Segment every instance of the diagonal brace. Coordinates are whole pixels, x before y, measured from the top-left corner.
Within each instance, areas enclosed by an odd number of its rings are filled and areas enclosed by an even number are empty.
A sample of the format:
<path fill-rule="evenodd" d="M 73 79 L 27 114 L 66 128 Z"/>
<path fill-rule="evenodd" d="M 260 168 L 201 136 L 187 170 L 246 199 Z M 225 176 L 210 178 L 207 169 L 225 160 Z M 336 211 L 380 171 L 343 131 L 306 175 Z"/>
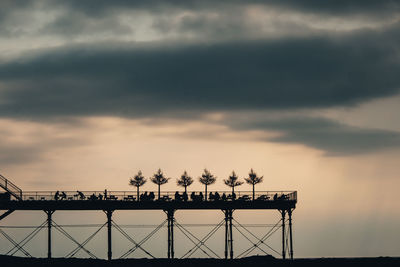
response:
<path fill-rule="evenodd" d="M 164 220 L 161 224 L 156 227 L 156 228 L 140 241 L 138 242 L 137 242 L 130 237 L 125 231 L 114 222 L 114 225 L 117 230 L 123 235 L 132 243 L 135 245 L 135 246 L 130 249 L 121 256 L 120 258 L 125 258 L 135 251 L 135 250 L 139 248 L 140 249 L 148 255 L 153 258 L 156 258 L 141 246 L 148 240 L 157 232 L 164 226 L 167 221 L 168 220 Z"/>
<path fill-rule="evenodd" d="M 18 250 L 20 250 L 26 255 L 24 256 L 31 257 L 33 256 L 28 252 L 21 246 L 16 242 L 7 234 L 2 230 L 0 228 L 0 234 L 1 234 L 14 245 L 14 247 L 18 248 Z"/>
<path fill-rule="evenodd" d="M 193 247 L 180 258 L 182 258 L 187 257 L 185 256 L 189 257 L 195 253 L 201 246 L 205 246 L 205 242 L 223 225 L 224 220 L 223 220 L 219 223 L 205 236 Z"/>
<path fill-rule="evenodd" d="M 107 223 L 105 223 L 91 235 L 83 242 L 79 245 L 73 250 L 65 256 L 65 258 L 69 258 L 72 257 L 82 249 L 88 242 L 94 238 L 97 234 Z"/>
<path fill-rule="evenodd" d="M 83 246 L 76 240 L 67 232 L 59 225 L 58 224 L 54 222 L 54 220 L 53 219 L 54 228 L 57 230 L 73 242 L 77 245 L 83 250 L 92 258 L 98 259 L 99 258 Z"/>
<path fill-rule="evenodd" d="M 5 212 L 1 215 L 0 216 L 0 221 L 9 215 L 13 212 L 15 211 L 13 210 L 9 210 Z"/>

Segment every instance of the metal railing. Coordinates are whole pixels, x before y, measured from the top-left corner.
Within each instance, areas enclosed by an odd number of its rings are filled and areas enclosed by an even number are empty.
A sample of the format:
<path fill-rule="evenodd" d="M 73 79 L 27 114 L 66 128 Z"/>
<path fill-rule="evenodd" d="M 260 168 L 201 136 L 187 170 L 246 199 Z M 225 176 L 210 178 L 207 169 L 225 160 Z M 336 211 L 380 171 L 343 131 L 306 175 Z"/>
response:
<path fill-rule="evenodd" d="M 24 191 L 22 194 L 22 200 L 27 201 L 48 201 L 52 200 L 63 201 L 89 200 L 104 201 L 186 201 L 205 201 L 204 191 L 188 191 L 187 196 L 185 196 L 183 192 L 174 191 L 161 191 L 159 200 L 157 191 L 141 191 L 138 196 L 136 191 L 52 191 Z M 253 201 L 253 191 L 237 191 L 233 196 L 231 191 L 208 191 L 207 196 L 207 201 Z M 297 191 L 257 191 L 255 194 L 254 201 L 297 201 Z"/>
<path fill-rule="evenodd" d="M 21 200 L 22 198 L 22 190 L 6 178 L 0 174 L 0 187 L 1 187 L 17 199 Z"/>

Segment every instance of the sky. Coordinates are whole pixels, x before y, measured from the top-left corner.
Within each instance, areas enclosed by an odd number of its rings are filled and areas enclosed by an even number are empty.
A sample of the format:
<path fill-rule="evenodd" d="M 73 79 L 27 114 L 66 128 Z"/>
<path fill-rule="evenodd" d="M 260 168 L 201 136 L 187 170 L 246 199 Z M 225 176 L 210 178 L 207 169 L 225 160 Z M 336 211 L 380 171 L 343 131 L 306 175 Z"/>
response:
<path fill-rule="evenodd" d="M 149 178 L 159 167 L 172 179 L 162 190 L 177 191 L 176 179 L 186 170 L 196 180 L 189 190 L 203 190 L 197 179 L 205 167 L 219 178 L 210 190 L 229 190 L 222 182 L 234 170 L 243 179 L 252 168 L 265 179 L 256 190 L 298 190 L 298 204 L 294 214 L 294 248 L 296 257 L 363 256 L 399 256 L 400 212 L 398 208 L 400 137 L 400 34 L 400 2 L 393 0 L 301 1 L 279 0 L 215 1 L 203 0 L 99 1 L 2 0 L 0 8 L 0 172 L 26 191 L 53 190 L 136 190 L 128 185 L 128 179 L 140 170 Z M 278 212 L 250 213 L 237 211 L 238 220 L 257 223 L 275 222 L 279 217 Z M 15 213 L 0 223 L 4 225 L 44 220 L 44 214 Z M 133 223 L 162 222 L 163 214 L 138 216 L 121 212 L 119 221 Z M 201 222 L 219 222 L 223 213 L 204 214 Z M 86 222 L 104 220 L 104 214 L 97 213 L 92 216 L 76 216 Z M 196 213 L 182 212 L 178 220 L 197 221 Z M 72 219 L 65 213 L 59 212 L 58 223 Z M 248 245 L 240 238 L 235 244 L 238 251 Z M 147 182 L 142 190 L 156 190 L 156 185 Z M 245 183 L 238 190 L 252 190 Z"/>

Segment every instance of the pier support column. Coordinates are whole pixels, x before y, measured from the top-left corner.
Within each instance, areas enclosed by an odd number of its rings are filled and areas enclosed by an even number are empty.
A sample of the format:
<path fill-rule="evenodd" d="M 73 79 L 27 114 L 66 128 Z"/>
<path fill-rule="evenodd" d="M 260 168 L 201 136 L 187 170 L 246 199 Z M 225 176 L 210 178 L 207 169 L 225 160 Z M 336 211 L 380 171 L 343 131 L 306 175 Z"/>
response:
<path fill-rule="evenodd" d="M 232 226 L 232 218 L 233 210 L 229 209 L 225 209 L 227 210 L 223 210 L 223 211 L 225 215 L 225 259 L 228 259 L 228 253 L 229 255 L 230 259 L 233 259 L 233 245 Z"/>
<path fill-rule="evenodd" d="M 228 233 L 228 224 L 229 218 L 228 220 L 227 210 L 222 211 L 224 212 L 225 216 L 225 248 L 224 252 L 225 256 L 225 259 L 228 259 L 228 238 L 229 240 Z"/>
<path fill-rule="evenodd" d="M 167 213 L 168 225 L 168 251 L 167 253 L 168 259 L 174 259 L 174 216 L 175 210 L 169 210 L 165 211 Z"/>
<path fill-rule="evenodd" d="M 230 210 L 229 222 L 230 234 L 230 259 L 233 259 L 233 242 L 232 227 L 232 218 L 233 210 Z"/>
<path fill-rule="evenodd" d="M 108 250 L 107 257 L 108 255 L 108 260 L 111 260 L 112 258 L 112 223 L 112 216 L 113 210 L 107 210 L 105 212 L 107 216 L 107 233 L 108 239 L 107 237 L 108 243 Z"/>
<path fill-rule="evenodd" d="M 47 215 L 47 219 L 48 237 L 48 251 L 47 255 L 48 259 L 51 259 L 52 257 L 52 238 L 51 234 L 52 220 L 52 214 L 55 212 L 52 210 L 46 210 L 45 212 Z"/>
<path fill-rule="evenodd" d="M 289 209 L 288 212 L 289 228 L 289 247 L 290 245 L 289 249 L 290 249 L 289 251 L 290 255 L 289 255 L 291 260 L 293 260 L 293 245 L 292 228 L 292 209 Z"/>
<path fill-rule="evenodd" d="M 286 210 L 280 210 L 282 217 L 282 258 L 285 259 L 286 259 L 286 255 L 285 238 L 285 220 Z"/>

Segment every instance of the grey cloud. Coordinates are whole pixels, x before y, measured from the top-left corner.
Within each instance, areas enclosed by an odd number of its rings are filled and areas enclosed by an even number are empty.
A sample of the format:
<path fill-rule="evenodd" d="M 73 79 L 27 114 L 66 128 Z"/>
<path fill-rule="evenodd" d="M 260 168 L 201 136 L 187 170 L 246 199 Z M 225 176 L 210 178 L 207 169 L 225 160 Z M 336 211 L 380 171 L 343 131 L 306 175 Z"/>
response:
<path fill-rule="evenodd" d="M 228 14 L 239 13 L 249 6 L 254 5 L 269 8 L 287 10 L 295 12 L 337 16 L 352 16 L 379 17 L 398 16 L 400 9 L 400 1 L 388 0 L 350 0 L 330 1 L 308 0 L 303 1 L 287 0 L 250 0 L 246 1 L 236 0 L 223 0 L 219 1 L 201 0 L 160 0 L 138 1 L 116 0 L 112 1 L 102 0 L 89 0 L 85 1 L 77 0 L 62 1 L 40 0 L 31 1 L 25 0 L 12 1 L 6 0 L 0 2 L 0 34 L 23 34 L 23 27 L 15 27 L 15 21 L 21 20 L 23 25 L 35 23 L 34 17 L 24 18 L 34 11 L 44 10 L 52 15 L 55 19 L 42 28 L 37 34 L 75 34 L 84 32 L 88 34 L 103 33 L 102 29 L 108 32 L 112 25 L 124 33 L 129 31 L 129 27 L 118 21 L 118 14 L 126 12 L 134 12 L 130 15 L 135 16 L 135 12 L 150 13 L 155 17 L 169 17 L 185 11 L 189 11 L 200 16 L 202 12 Z M 231 31 L 241 22 L 233 18 L 228 21 L 218 21 L 222 23 L 227 23 L 227 25 L 219 25 L 220 30 Z M 194 27 L 191 31 L 197 29 L 199 21 L 186 21 L 188 25 L 182 25 L 183 28 Z M 10 18 L 14 18 L 10 23 L 6 23 Z M 21 9 L 30 12 L 20 13 Z"/>
<path fill-rule="evenodd" d="M 263 139 L 269 142 L 290 143 L 301 144 L 324 151 L 326 155 L 333 156 L 339 156 L 366 153 L 384 149 L 400 148 L 400 132 L 377 129 L 371 129 L 347 125 L 336 121 L 324 118 L 306 117 L 300 117 L 262 118 L 257 117 L 255 118 L 250 117 L 245 119 L 232 118 L 226 122 L 232 129 L 242 131 L 255 130 L 275 132 L 280 134 L 275 137 L 270 137 Z"/>
<path fill-rule="evenodd" d="M 117 17 L 113 16 L 108 16 L 98 19 L 85 16 L 81 13 L 69 12 L 65 12 L 63 15 L 59 16 L 52 22 L 45 25 L 40 31 L 41 34 L 53 34 L 65 37 L 69 37 L 72 35 L 76 35 L 83 34 L 87 37 L 88 36 L 99 34 L 118 34 L 123 35 L 132 33 L 132 29 L 127 25 L 125 25 L 119 21 Z"/>
<path fill-rule="evenodd" d="M 17 36 L 21 35 L 25 33 L 25 28 L 20 26 L 23 25 L 32 24 L 32 18 L 28 16 L 27 17 L 28 11 L 36 10 L 37 6 L 34 1 L 22 0 L 5 0 L 0 2 L 0 37 L 8 37 Z"/>
<path fill-rule="evenodd" d="M 71 48 L 65 47 L 47 51 L 0 65 L 1 94 L 0 117 L 40 118 L 45 117 L 92 115 L 111 115 L 127 117 L 143 117 L 171 113 L 203 113 L 219 111 L 312 108 L 352 105 L 375 98 L 397 94 L 400 83 L 400 62 L 397 48 L 400 40 L 392 33 L 399 30 L 397 26 L 381 33 L 366 31 L 336 38 L 313 37 L 309 38 L 289 38 L 272 41 L 229 42 L 210 45 L 176 45 L 142 44 L 107 45 L 107 49 L 99 45 Z"/>
<path fill-rule="evenodd" d="M 22 164 L 34 161 L 40 159 L 42 155 L 43 151 L 38 147 L 30 147 L 26 146 L 22 147 L 17 145 L 12 145 L 8 144 L 0 143 L 0 148 L 2 152 L 0 155 L 0 163 L 3 167 L 5 166 Z"/>
<path fill-rule="evenodd" d="M 79 0 L 71 0 L 69 1 L 60 1 L 57 3 L 90 14 L 101 14 L 107 10 L 131 8 L 131 9 L 160 10 L 168 8 L 174 8 L 195 10 L 196 9 L 211 9 L 233 7 L 241 7 L 253 4 L 279 7 L 293 9 L 298 9 L 311 12 L 320 12 L 337 14 L 338 13 L 349 13 L 353 14 L 362 12 L 371 13 L 387 13 L 398 12 L 400 9 L 400 3 L 395 0 L 383 0 L 379 1 L 371 0 L 330 0 L 326 1 L 312 0 L 305 0 L 301 1 L 293 0 L 250 0 L 246 1 L 236 0 L 222 0 L 218 1 L 204 0 L 163 0 L 141 1 L 115 0 L 116 1 L 98 0 L 81 1 Z"/>
<path fill-rule="evenodd" d="M 292 0 L 286 0 L 282 1 L 276 0 L 269 0 L 266 2 L 280 6 L 289 8 L 302 10 L 310 12 L 318 12 L 334 14 L 357 14 L 364 13 L 376 15 L 383 15 L 393 13 L 400 11 L 400 5 L 399 1 L 395 0 L 385 0 L 381 1 L 367 0 L 327 0 L 329 1 L 309 0 L 300 1 Z"/>
<path fill-rule="evenodd" d="M 51 124 L 55 129 L 50 132 L 45 130 L 37 129 L 24 132 L 22 137 L 20 132 L 16 133 L 14 128 L 10 130 L 8 129 L 4 129 L 0 130 L 0 166 L 22 165 L 43 160 L 47 158 L 47 157 L 52 158 L 57 154 L 57 150 L 60 149 L 64 150 L 72 148 L 81 147 L 91 144 L 90 140 L 83 136 L 74 136 L 65 134 L 65 132 L 70 131 L 72 126 L 79 126 L 79 122 L 73 122 L 76 120 L 67 120 L 67 123 L 61 124 L 53 121 Z M 14 138 L 15 136 L 19 136 L 19 138 Z"/>
<path fill-rule="evenodd" d="M 243 9 L 225 10 L 221 12 L 199 12 L 186 14 L 172 20 L 169 16 L 159 16 L 155 17 L 151 28 L 162 34 L 166 32 L 180 35 L 182 39 L 189 38 L 195 39 L 201 42 L 220 42 L 228 40 L 246 40 L 267 39 L 265 38 L 274 39 L 281 38 L 287 36 L 302 36 L 314 34 L 318 31 L 314 29 L 305 23 L 290 21 L 287 16 L 279 17 L 265 21 L 253 21 L 252 16 Z"/>
<path fill-rule="evenodd" d="M 175 30 L 181 33 L 194 33 L 207 36 L 211 32 L 211 37 L 219 39 L 223 37 L 238 36 L 246 37 L 249 31 L 259 31 L 259 25 L 246 25 L 247 21 L 243 18 L 246 8 L 254 5 L 279 12 L 284 11 L 290 11 L 296 13 L 312 13 L 320 16 L 322 21 L 325 16 L 347 17 L 362 16 L 367 20 L 376 17 L 384 18 L 391 17 L 399 17 L 400 5 L 399 1 L 387 0 L 380 1 L 368 0 L 327 1 L 311 0 L 304 1 L 284 0 L 252 0 L 248 1 L 234 0 L 211 1 L 207 0 L 190 0 L 184 1 L 178 0 L 128 1 L 121 0 L 111 1 L 61 1 L 53 8 L 65 10 L 73 16 L 78 15 L 95 20 L 102 24 L 102 20 L 110 20 L 120 12 L 134 12 L 130 15 L 134 17 L 136 12 L 150 13 L 155 20 L 154 25 L 157 30 Z M 178 25 L 174 25 L 173 19 L 186 13 L 185 11 L 193 16 L 185 16 Z M 288 22 L 288 26 L 296 28 L 305 26 Z M 60 23 L 57 19 L 55 25 L 49 24 L 46 28 L 51 29 Z M 79 21 L 70 21 L 72 29 Z M 283 31 L 282 24 L 277 31 Z M 213 18 L 205 15 L 218 15 Z M 65 27 L 69 27 L 68 23 L 64 23 Z M 284 24 L 285 20 L 277 23 Z M 49 1 L 48 5 L 55 5 Z M 83 22 L 81 27 L 86 28 Z M 118 26 L 124 28 L 124 24 Z"/>

